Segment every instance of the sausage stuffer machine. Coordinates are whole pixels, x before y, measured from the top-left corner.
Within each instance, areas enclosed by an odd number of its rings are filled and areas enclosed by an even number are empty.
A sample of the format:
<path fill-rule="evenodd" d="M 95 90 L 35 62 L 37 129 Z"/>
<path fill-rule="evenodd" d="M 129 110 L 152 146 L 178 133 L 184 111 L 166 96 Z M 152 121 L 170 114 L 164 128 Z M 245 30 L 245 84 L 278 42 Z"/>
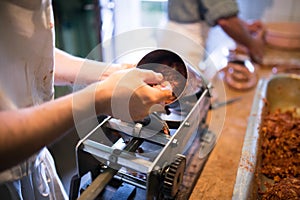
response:
<path fill-rule="evenodd" d="M 162 73 L 165 79 L 170 82 L 173 88 L 174 97 L 165 107 L 166 113 L 152 113 L 144 121 L 131 123 L 122 121 L 109 116 L 99 116 L 99 125 L 78 142 L 76 149 L 77 168 L 78 172 L 72 179 L 70 189 L 70 199 L 178 199 L 184 199 L 188 198 L 209 154 L 203 157 L 199 157 L 199 152 L 206 151 L 214 145 L 216 138 L 214 134 L 207 130 L 206 120 L 208 111 L 210 107 L 210 88 L 201 74 L 194 69 L 176 54 L 168 50 L 159 49 L 149 53 L 138 63 L 137 67 L 151 69 Z"/>

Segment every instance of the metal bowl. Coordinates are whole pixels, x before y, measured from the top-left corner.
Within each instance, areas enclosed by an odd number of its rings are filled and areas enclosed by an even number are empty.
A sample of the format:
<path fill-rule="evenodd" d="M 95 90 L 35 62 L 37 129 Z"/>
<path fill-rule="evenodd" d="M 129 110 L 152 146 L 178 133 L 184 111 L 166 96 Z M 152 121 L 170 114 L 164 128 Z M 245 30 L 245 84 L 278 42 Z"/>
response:
<path fill-rule="evenodd" d="M 267 44 L 274 47 L 293 50 L 300 49 L 300 31 L 299 33 L 300 27 L 300 23 L 298 22 L 274 22 L 272 23 L 267 23 L 266 25 L 265 40 Z"/>

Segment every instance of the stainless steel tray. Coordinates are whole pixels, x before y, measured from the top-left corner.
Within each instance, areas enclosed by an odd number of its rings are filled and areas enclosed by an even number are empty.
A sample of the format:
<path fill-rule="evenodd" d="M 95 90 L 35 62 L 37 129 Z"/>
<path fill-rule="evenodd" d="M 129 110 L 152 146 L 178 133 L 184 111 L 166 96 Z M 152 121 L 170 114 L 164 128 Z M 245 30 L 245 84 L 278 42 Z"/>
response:
<path fill-rule="evenodd" d="M 269 181 L 257 171 L 256 171 L 260 164 L 260 158 L 258 157 L 259 141 L 259 128 L 261 121 L 261 116 L 264 106 L 264 101 L 268 101 L 268 109 L 272 112 L 279 108 L 284 111 L 296 107 L 300 108 L 300 76 L 292 74 L 278 74 L 266 79 L 261 79 L 258 84 L 255 95 L 249 119 L 243 146 L 242 153 L 236 179 L 232 199 L 236 200 L 259 199 L 258 188 L 264 189 L 262 185 L 258 185 L 258 180 Z"/>

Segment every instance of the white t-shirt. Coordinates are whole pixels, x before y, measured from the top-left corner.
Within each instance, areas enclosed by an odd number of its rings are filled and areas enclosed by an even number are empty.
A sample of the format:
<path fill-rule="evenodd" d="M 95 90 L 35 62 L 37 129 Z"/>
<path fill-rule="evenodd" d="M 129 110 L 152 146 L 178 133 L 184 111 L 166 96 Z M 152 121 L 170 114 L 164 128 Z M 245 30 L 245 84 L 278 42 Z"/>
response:
<path fill-rule="evenodd" d="M 54 79 L 54 21 L 52 9 L 51 0 L 2 0 L 0 3 L 0 28 L 1 32 L 0 45 L 0 110 L 7 110 L 27 107 L 40 104 L 46 101 L 52 100 L 54 95 L 54 89 L 53 85 Z M 0 174 L 0 185 L 5 183 L 13 198 L 20 195 L 25 199 L 39 199 L 36 194 L 36 190 L 40 190 L 40 196 L 47 197 L 50 199 L 56 199 L 52 195 L 57 195 L 59 199 L 66 198 L 64 191 L 59 191 L 62 187 L 55 170 L 53 161 L 47 149 L 45 148 L 38 153 L 32 156 L 26 161 L 1 173 Z M 22 193 L 26 179 L 31 180 L 31 197 L 29 189 Z M 48 175 L 52 181 L 52 189 L 49 184 Z M 37 185 L 35 190 L 34 185 Z"/>
<path fill-rule="evenodd" d="M 54 40 L 54 21 L 51 0 L 2 0 L 0 3 L 0 28 L 1 32 L 0 45 L 0 110 L 8 110 L 22 108 L 37 105 L 53 99 L 54 95 L 54 49 L 55 45 Z M 47 148 L 43 148 L 40 152 L 32 156 L 22 163 L 5 171 L 0 173 L 0 187 L 5 188 L 0 191 L 0 196 L 4 198 L 20 199 L 67 199 L 67 196 L 59 179 L 55 169 L 54 162 Z"/>

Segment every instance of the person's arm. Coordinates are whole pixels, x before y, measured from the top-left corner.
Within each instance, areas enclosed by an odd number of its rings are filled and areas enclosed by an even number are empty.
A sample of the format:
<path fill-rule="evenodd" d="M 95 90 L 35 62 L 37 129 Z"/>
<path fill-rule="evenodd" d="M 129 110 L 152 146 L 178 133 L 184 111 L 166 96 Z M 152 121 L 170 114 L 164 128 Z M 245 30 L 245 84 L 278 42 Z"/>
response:
<path fill-rule="evenodd" d="M 260 63 L 262 62 L 262 60 L 264 53 L 264 44 L 262 36 L 262 27 L 258 26 L 256 27 L 256 31 L 248 28 L 253 28 L 252 26 L 248 27 L 246 23 L 242 20 L 236 16 L 231 16 L 233 17 L 222 18 L 217 21 L 217 22 L 228 35 L 238 43 L 239 43 L 246 47 L 250 56 L 255 62 Z"/>
<path fill-rule="evenodd" d="M 84 118 L 92 117 L 97 114 L 103 114 L 112 116 L 127 121 L 133 121 L 140 120 L 147 116 L 150 112 L 157 111 L 155 105 L 159 104 L 172 96 L 172 92 L 158 89 L 149 86 L 147 83 L 160 83 L 163 78 L 161 74 L 154 73 L 153 71 L 136 69 L 120 70 L 113 74 L 108 78 L 103 81 L 94 83 L 79 91 L 40 105 L 28 108 L 0 112 L 0 171 L 4 170 L 24 160 L 44 146 L 49 144 L 66 133 L 71 128 L 75 126 L 75 122 L 79 121 L 73 117 L 84 115 Z M 86 111 L 91 108 L 95 108 L 95 112 L 87 113 Z M 119 106 L 117 110 L 113 108 Z"/>
<path fill-rule="evenodd" d="M 234 0 L 198 0 L 200 5 L 203 7 L 204 15 L 206 22 L 211 26 L 220 25 L 225 32 L 234 40 L 244 46 L 248 52 L 250 56 L 254 61 L 259 63 L 262 61 L 264 45 L 262 34 L 258 34 L 263 32 L 262 27 L 256 26 L 249 27 L 246 22 L 239 18 L 238 15 L 239 11 L 237 2 Z M 257 34 L 254 37 L 254 31 Z M 258 23 L 254 24 L 258 26 Z"/>
<path fill-rule="evenodd" d="M 111 74 L 116 71 L 123 69 L 131 68 L 134 65 L 126 64 L 116 64 L 100 62 L 74 56 L 57 48 L 55 50 L 55 85 L 71 85 L 75 83 L 82 84 L 89 84 L 99 80 L 103 80 L 107 78 Z"/>
<path fill-rule="evenodd" d="M 67 96 L 38 106 L 16 110 L 2 111 L 0 113 L 0 119 L 1 123 L 0 128 L 0 171 L 1 171 L 15 165 L 24 160 L 44 146 L 50 143 L 62 135 L 73 126 L 72 113 L 72 105 L 71 96 Z"/>

